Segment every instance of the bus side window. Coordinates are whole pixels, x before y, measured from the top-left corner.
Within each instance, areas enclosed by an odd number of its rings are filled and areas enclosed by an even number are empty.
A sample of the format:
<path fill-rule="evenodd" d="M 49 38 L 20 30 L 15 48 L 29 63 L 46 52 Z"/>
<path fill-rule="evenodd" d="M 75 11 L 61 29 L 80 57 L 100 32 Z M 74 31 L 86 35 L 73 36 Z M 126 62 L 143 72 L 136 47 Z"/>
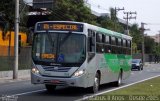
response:
<path fill-rule="evenodd" d="M 94 37 L 88 37 L 88 52 L 95 52 L 95 41 Z"/>
<path fill-rule="evenodd" d="M 95 52 L 95 32 L 91 30 L 88 30 L 88 36 L 89 34 L 88 39 L 88 52 Z"/>
<path fill-rule="evenodd" d="M 90 62 L 93 58 L 95 55 L 95 43 L 96 45 L 95 40 L 95 32 L 91 30 L 88 30 L 88 41 L 87 45 L 88 49 L 88 57 L 87 61 Z"/>

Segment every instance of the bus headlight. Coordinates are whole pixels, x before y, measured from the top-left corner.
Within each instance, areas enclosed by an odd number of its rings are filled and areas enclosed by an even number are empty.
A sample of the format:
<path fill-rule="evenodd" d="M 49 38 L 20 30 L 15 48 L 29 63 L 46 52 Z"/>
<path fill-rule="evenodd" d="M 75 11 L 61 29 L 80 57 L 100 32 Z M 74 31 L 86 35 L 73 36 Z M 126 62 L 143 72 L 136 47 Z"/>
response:
<path fill-rule="evenodd" d="M 35 67 L 34 67 L 31 69 L 32 73 L 37 74 L 39 74 L 39 70 Z"/>
<path fill-rule="evenodd" d="M 75 72 L 74 75 L 75 77 L 83 75 L 85 72 L 85 70 L 79 70 Z"/>

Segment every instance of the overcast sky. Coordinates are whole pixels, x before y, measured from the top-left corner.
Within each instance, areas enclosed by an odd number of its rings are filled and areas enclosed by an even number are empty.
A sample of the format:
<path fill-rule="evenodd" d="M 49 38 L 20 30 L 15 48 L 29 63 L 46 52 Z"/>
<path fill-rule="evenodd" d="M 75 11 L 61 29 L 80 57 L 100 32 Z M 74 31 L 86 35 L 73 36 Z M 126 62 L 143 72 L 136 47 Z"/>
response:
<path fill-rule="evenodd" d="M 115 8 L 116 7 L 123 8 L 124 6 L 125 10 L 124 11 L 130 11 L 135 12 L 136 10 L 137 14 L 137 19 L 135 20 L 133 19 L 128 22 L 132 23 L 138 23 L 139 25 L 139 27 L 141 22 L 148 23 L 148 25 L 145 25 L 145 28 L 149 28 L 151 30 L 149 31 L 144 32 L 147 33 L 149 35 L 153 35 L 158 33 L 159 30 L 160 32 L 160 0 L 88 0 L 88 2 L 92 5 L 92 9 L 93 9 L 98 12 L 109 12 L 109 8 L 111 7 Z M 120 11 L 118 13 L 118 17 L 123 19 L 123 15 L 124 17 L 123 11 Z"/>

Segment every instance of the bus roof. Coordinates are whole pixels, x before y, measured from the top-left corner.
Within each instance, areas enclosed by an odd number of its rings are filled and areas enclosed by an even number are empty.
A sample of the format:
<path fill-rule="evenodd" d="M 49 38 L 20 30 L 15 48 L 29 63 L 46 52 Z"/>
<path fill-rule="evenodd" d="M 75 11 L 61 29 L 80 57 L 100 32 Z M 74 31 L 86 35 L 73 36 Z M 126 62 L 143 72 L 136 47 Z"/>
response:
<path fill-rule="evenodd" d="M 99 32 L 112 36 L 113 36 L 126 39 L 131 40 L 132 40 L 132 37 L 128 35 L 127 35 L 117 32 L 107 29 L 93 25 L 86 23 L 85 23 L 87 27 L 88 25 L 88 28 L 95 29 Z"/>
<path fill-rule="evenodd" d="M 53 22 L 57 23 L 55 22 L 60 23 L 72 23 L 79 24 L 83 24 L 89 29 L 95 30 L 102 33 L 113 36 L 126 39 L 128 40 L 132 40 L 132 37 L 131 36 L 120 33 L 110 30 L 100 27 L 86 23 L 82 22 L 68 21 L 40 21 L 42 22 L 37 22 L 36 25 L 39 23 L 49 23 Z M 36 30 L 36 27 L 35 28 Z"/>

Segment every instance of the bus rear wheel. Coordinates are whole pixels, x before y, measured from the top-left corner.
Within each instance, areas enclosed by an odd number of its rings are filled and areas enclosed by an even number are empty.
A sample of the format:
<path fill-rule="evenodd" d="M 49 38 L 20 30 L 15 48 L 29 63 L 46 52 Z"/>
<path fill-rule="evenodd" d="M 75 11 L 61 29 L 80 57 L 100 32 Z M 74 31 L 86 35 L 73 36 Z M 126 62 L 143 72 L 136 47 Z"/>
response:
<path fill-rule="evenodd" d="M 120 87 L 118 86 L 122 85 L 122 78 L 123 72 L 121 70 L 118 77 L 118 79 L 115 83 L 114 81 L 115 85 L 115 86 Z"/>
<path fill-rule="evenodd" d="M 54 91 L 56 87 L 56 85 L 53 85 L 45 84 L 45 86 L 48 92 L 50 93 Z"/>

